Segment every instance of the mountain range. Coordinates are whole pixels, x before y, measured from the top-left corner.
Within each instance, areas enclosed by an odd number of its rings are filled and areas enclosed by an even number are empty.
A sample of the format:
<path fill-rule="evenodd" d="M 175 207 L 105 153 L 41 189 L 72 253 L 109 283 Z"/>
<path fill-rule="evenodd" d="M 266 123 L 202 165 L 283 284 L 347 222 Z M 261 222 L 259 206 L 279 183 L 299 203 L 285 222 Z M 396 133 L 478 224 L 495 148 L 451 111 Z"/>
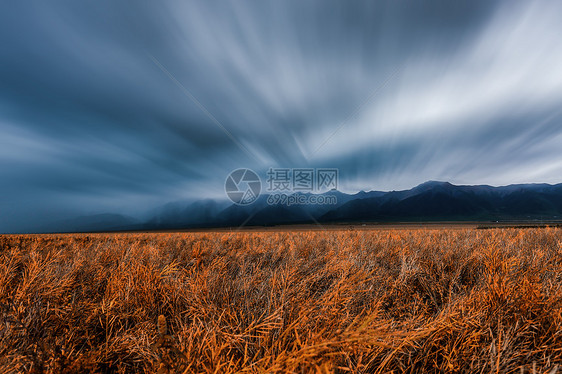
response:
<path fill-rule="evenodd" d="M 285 205 L 268 203 L 269 194 L 261 194 L 253 204 L 241 206 L 224 201 L 204 200 L 188 203 L 177 202 L 167 204 L 151 212 L 149 218 L 142 220 L 118 214 L 100 214 L 55 222 L 37 231 L 44 232 L 81 232 L 147 230 L 165 230 L 216 227 L 262 226 L 315 223 L 358 223 L 379 222 L 388 223 L 399 222 L 470 221 L 490 222 L 519 221 L 525 222 L 542 220 L 562 221 L 562 184 L 520 184 L 497 187 L 485 185 L 456 185 L 446 182 L 429 181 L 408 190 L 394 191 L 374 191 L 349 194 L 334 190 L 316 196 L 335 197 L 337 201 L 332 204 Z M 296 193 L 306 199 L 312 194 Z"/>

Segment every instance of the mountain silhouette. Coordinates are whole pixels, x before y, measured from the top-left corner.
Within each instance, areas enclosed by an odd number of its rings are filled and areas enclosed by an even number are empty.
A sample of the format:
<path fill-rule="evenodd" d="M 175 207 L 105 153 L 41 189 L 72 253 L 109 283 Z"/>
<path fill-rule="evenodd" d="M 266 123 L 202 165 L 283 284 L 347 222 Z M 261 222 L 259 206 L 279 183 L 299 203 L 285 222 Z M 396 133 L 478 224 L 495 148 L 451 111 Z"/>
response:
<path fill-rule="evenodd" d="M 394 191 L 364 191 L 354 194 L 347 194 L 334 190 L 316 196 L 334 196 L 337 201 L 333 204 L 286 205 L 268 203 L 269 194 L 262 194 L 251 204 L 243 206 L 224 201 L 206 199 L 189 203 L 176 202 L 167 204 L 153 211 L 149 219 L 139 220 L 117 214 L 101 214 L 56 222 L 40 231 L 71 232 L 136 230 L 163 230 L 220 227 L 259 226 L 313 223 L 411 222 L 440 221 L 520 221 L 524 222 L 544 220 L 562 221 L 562 184 L 521 184 L 496 187 L 485 185 L 454 185 L 448 182 L 428 181 L 408 190 Z M 309 198 L 311 193 L 295 193 Z"/>

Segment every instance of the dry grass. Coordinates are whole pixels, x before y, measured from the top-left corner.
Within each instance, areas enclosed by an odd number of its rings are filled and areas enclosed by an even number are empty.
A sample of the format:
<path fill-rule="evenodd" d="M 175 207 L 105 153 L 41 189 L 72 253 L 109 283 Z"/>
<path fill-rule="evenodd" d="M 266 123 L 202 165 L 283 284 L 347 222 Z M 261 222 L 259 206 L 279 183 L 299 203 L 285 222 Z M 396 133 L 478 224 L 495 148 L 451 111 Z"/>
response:
<path fill-rule="evenodd" d="M 203 372 L 355 372 L 359 373 L 414 372 L 555 372 L 562 361 L 562 229 L 504 230 L 464 230 L 419 230 L 235 233 L 46 235 L 36 236 L 0 236 L 0 372 L 17 372 Z"/>

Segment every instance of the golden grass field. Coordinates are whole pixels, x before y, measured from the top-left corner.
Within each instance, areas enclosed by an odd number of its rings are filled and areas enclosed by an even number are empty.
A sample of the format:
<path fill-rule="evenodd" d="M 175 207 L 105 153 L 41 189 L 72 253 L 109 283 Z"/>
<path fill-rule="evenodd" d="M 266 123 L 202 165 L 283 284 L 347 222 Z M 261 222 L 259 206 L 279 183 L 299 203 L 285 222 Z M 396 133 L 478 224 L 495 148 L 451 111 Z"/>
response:
<path fill-rule="evenodd" d="M 496 373 L 555 373 L 562 362 L 562 228 L 481 230 L 457 228 L 453 229 L 408 229 L 257 232 L 18 235 L 0 236 L 0 372 L 60 372 L 299 373 L 321 372 L 360 373 L 433 373 L 437 372 Z"/>

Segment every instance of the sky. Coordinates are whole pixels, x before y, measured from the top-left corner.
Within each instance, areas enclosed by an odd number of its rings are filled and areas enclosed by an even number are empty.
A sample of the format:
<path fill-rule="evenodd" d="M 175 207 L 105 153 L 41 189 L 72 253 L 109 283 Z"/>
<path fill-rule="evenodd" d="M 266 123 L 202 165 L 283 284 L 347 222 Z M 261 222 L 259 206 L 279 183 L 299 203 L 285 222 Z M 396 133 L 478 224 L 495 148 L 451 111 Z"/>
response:
<path fill-rule="evenodd" d="M 263 176 L 269 168 L 338 168 L 341 191 L 408 189 L 427 180 L 442 180 L 457 184 L 562 183 L 562 22 L 562 1 L 332 1 L 328 0 L 144 1 L 101 0 L 91 1 L 2 1 L 0 9 L 0 232 L 31 229 L 50 221 L 80 215 L 110 212 L 139 216 L 170 200 L 225 199 L 224 182 L 231 170 L 248 167 Z"/>

